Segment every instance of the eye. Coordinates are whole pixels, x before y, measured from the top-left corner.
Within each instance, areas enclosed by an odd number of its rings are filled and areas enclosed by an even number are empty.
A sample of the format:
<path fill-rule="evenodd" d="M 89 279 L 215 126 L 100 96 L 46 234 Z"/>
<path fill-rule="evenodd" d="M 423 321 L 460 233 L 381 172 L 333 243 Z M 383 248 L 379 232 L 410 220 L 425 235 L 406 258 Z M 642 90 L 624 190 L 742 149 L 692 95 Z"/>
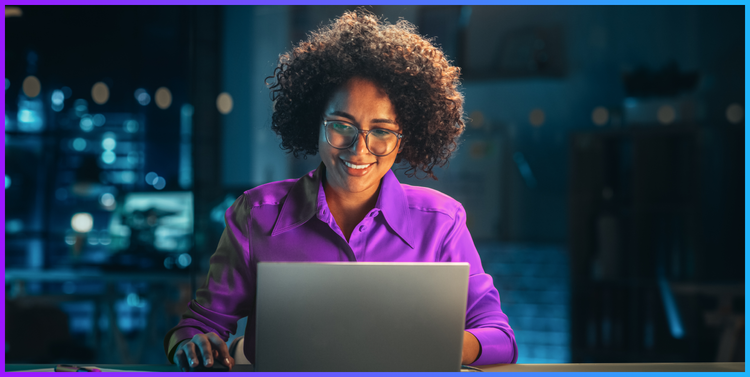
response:
<path fill-rule="evenodd" d="M 345 133 L 351 132 L 353 128 L 352 126 L 343 123 L 337 122 L 330 122 L 330 127 L 335 131 Z"/>
<path fill-rule="evenodd" d="M 379 138 L 385 138 L 391 136 L 393 136 L 393 134 L 386 130 L 382 129 L 376 129 L 372 131 L 371 134 L 372 135 Z"/>

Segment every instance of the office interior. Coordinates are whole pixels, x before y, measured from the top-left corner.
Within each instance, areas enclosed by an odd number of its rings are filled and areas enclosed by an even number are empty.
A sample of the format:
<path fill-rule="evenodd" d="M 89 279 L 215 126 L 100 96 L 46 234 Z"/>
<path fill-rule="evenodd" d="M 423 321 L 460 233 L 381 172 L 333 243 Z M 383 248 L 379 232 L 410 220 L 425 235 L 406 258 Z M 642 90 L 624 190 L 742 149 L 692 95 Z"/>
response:
<path fill-rule="evenodd" d="M 438 180 L 406 177 L 403 166 L 394 170 L 402 183 L 432 187 L 462 202 L 485 271 L 492 276 L 518 343 L 518 363 L 744 362 L 745 307 L 744 214 L 744 6 L 414 6 L 380 5 L 365 8 L 394 22 L 405 18 L 434 40 L 462 71 L 467 126 L 455 158 L 437 172 Z M 5 6 L 5 363 L 165 364 L 162 336 L 174 326 L 203 279 L 224 226 L 223 212 L 243 191 L 268 182 L 299 177 L 318 166 L 318 156 L 298 160 L 284 152 L 269 126 L 272 103 L 264 79 L 272 73 L 278 56 L 314 29 L 355 6 Z"/>

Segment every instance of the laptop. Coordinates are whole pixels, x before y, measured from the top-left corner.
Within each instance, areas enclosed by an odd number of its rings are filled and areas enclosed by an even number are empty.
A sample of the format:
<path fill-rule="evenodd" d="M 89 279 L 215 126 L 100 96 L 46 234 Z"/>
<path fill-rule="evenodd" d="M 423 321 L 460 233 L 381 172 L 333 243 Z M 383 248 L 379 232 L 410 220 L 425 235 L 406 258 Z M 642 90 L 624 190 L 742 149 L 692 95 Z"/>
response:
<path fill-rule="evenodd" d="M 379 263 L 357 262 L 329 263 L 263 262 L 258 264 L 256 314 L 256 350 L 255 371 L 344 371 L 348 372 L 365 371 L 460 371 L 468 285 L 469 263 Z"/>

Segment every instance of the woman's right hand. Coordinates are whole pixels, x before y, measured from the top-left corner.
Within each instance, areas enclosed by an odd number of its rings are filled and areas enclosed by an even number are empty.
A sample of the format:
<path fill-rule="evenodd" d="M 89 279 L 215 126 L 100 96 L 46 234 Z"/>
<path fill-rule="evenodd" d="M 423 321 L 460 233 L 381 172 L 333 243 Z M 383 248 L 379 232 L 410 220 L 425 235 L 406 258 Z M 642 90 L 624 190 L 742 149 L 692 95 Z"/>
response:
<path fill-rule="evenodd" d="M 191 339 L 186 339 L 179 343 L 175 352 L 173 362 L 179 366 L 182 371 L 189 371 L 191 367 L 195 368 L 202 363 L 205 367 L 213 367 L 215 360 L 226 366 L 231 370 L 234 364 L 234 360 L 229 353 L 226 343 L 215 333 L 212 332 L 207 334 L 197 334 Z"/>

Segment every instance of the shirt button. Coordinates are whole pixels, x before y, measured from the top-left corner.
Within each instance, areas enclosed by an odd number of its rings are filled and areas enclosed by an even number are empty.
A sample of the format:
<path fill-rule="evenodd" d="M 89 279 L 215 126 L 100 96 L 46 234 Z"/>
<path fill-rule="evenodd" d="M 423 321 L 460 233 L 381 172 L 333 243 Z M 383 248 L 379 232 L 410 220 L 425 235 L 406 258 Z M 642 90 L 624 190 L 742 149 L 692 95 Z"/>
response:
<path fill-rule="evenodd" d="M 361 225 L 359 229 L 360 231 L 361 232 L 365 230 L 366 228 L 366 226 L 362 225 Z"/>

